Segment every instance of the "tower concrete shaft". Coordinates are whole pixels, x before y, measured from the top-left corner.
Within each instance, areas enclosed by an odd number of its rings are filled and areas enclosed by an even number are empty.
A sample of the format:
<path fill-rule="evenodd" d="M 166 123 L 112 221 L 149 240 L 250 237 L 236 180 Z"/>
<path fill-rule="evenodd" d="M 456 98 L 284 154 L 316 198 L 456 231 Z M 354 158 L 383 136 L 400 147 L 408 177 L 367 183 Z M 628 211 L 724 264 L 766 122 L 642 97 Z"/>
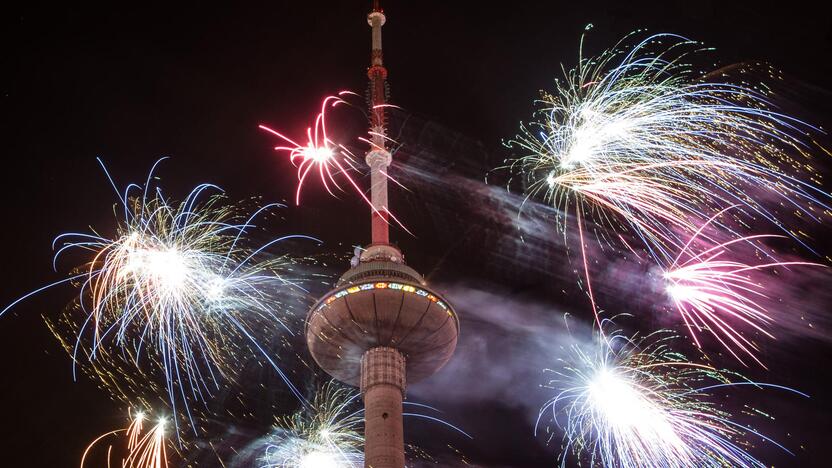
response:
<path fill-rule="evenodd" d="M 389 244 L 389 217 L 387 191 L 387 169 L 392 161 L 392 157 L 387 148 L 386 135 L 387 71 L 383 64 L 382 41 L 382 27 L 386 21 L 386 17 L 376 1 L 373 10 L 368 16 L 367 20 L 372 29 L 371 65 L 368 70 L 369 86 L 368 98 L 370 110 L 370 123 L 371 147 L 365 158 L 371 172 L 372 232 L 372 244 Z"/>
<path fill-rule="evenodd" d="M 402 411 L 405 383 L 405 358 L 398 350 L 388 347 L 376 347 L 366 351 L 361 360 L 361 391 L 365 406 L 365 468 L 403 468 L 405 462 Z"/>

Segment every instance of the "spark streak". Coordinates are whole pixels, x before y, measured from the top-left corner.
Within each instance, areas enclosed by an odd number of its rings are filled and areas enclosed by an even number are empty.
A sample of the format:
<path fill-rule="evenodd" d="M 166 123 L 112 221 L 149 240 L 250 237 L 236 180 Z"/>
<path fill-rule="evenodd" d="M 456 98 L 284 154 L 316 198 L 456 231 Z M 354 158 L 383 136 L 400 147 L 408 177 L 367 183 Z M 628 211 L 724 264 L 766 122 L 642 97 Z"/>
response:
<path fill-rule="evenodd" d="M 127 428 L 115 430 L 98 437 L 86 448 L 82 456 L 80 467 L 84 468 L 87 458 L 95 447 L 102 441 L 122 433 L 126 442 L 126 454 L 122 459 L 121 468 L 168 468 L 168 462 L 165 444 L 166 427 L 167 421 L 162 417 L 148 430 L 143 429 L 146 418 L 145 413 L 137 412 Z M 111 466 L 113 445 L 109 444 L 107 451 L 107 467 Z"/>

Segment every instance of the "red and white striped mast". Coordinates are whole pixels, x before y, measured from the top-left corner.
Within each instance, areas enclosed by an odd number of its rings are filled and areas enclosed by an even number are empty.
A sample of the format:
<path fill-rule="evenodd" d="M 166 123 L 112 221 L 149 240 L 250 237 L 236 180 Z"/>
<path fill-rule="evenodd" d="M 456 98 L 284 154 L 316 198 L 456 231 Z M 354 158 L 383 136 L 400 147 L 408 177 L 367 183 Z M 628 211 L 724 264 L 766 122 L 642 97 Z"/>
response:
<path fill-rule="evenodd" d="M 372 29 L 371 64 L 367 73 L 370 81 L 368 97 L 370 108 L 370 139 L 371 147 L 364 158 L 370 168 L 371 178 L 372 228 L 372 245 L 389 245 L 389 217 L 387 185 L 387 171 L 392 161 L 392 156 L 387 147 L 386 124 L 387 86 L 386 82 L 387 70 L 383 64 L 382 39 L 382 27 L 386 21 L 386 17 L 379 4 L 379 0 L 374 0 L 372 10 L 368 15 L 367 20 Z"/>

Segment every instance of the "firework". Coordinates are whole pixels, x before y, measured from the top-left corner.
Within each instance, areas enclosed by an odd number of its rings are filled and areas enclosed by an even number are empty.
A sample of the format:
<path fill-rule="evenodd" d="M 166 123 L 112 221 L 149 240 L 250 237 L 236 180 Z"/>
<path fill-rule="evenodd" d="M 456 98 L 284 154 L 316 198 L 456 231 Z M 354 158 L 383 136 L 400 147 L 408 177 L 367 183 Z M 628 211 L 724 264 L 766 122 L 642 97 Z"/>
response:
<path fill-rule="evenodd" d="M 302 410 L 289 417 L 280 418 L 272 435 L 260 463 L 261 468 L 345 468 L 362 467 L 364 463 L 363 450 L 364 438 L 360 431 L 363 425 L 363 412 L 354 408 L 354 403 L 359 394 L 330 382 L 315 397 L 311 408 Z"/>
<path fill-rule="evenodd" d="M 160 418 L 151 428 L 145 430 L 144 425 L 147 418 L 143 412 L 138 412 L 132 419 L 127 428 L 119 429 L 106 433 L 96 439 L 87 447 L 82 456 L 80 467 L 84 468 L 87 458 L 93 449 L 103 441 L 118 436 L 122 436 L 122 444 L 126 454 L 121 461 L 122 468 L 167 468 L 168 464 L 165 443 L 166 426 L 167 422 L 164 418 Z M 107 450 L 107 467 L 112 466 L 112 458 L 113 444 L 109 444 Z"/>
<path fill-rule="evenodd" d="M 767 270 L 795 266 L 824 266 L 818 264 L 803 262 L 762 261 L 754 264 L 732 259 L 732 247 L 742 244 L 748 245 L 764 239 L 783 236 L 762 235 L 746 236 L 702 248 L 695 253 L 694 246 L 702 243 L 702 232 L 716 217 L 709 220 L 689 239 L 671 265 L 663 274 L 667 294 L 672 300 L 697 346 L 701 348 L 697 333 L 707 329 L 734 357 L 743 362 L 738 352 L 748 356 L 761 365 L 762 363 L 755 353 L 759 350 L 757 345 L 741 333 L 738 328 L 746 326 L 770 338 L 774 336 L 766 329 L 774 321 L 761 302 L 768 298 L 767 287 L 751 275 Z"/>
<path fill-rule="evenodd" d="M 573 347 L 575 362 L 553 372 L 558 376 L 547 385 L 558 392 L 541 410 L 538 425 L 546 414 L 550 414 L 564 432 L 565 451 L 590 460 L 591 466 L 644 467 L 723 466 L 760 467 L 766 466 L 746 451 L 743 438 L 751 434 L 769 442 L 774 442 L 758 433 L 731 420 L 731 416 L 709 400 L 707 390 L 720 387 L 747 384 L 748 382 L 731 383 L 730 374 L 712 367 L 693 363 L 668 348 L 669 335 L 652 335 L 635 342 L 616 333 L 601 340 L 600 346 L 589 354 L 577 347 Z"/>
<path fill-rule="evenodd" d="M 280 138 L 282 143 L 273 149 L 287 155 L 290 161 L 297 169 L 297 186 L 295 200 L 299 206 L 304 184 L 310 176 L 316 176 L 327 192 L 336 197 L 336 191 L 343 191 L 347 187 L 354 191 L 376 213 L 383 219 L 392 219 L 398 226 L 407 231 L 404 225 L 385 207 L 377 208 L 358 183 L 352 173 L 358 173 L 361 166 L 358 159 L 346 145 L 333 139 L 328 131 L 327 113 L 338 106 L 353 106 L 343 98 L 356 95 L 352 92 L 342 91 L 336 96 L 327 96 L 322 102 L 320 111 L 317 115 L 312 126 L 307 127 L 304 144 L 264 125 L 259 125 L 260 128 Z M 381 145 L 395 143 L 383 133 L 370 130 L 368 137 L 358 137 L 358 141 L 368 144 L 371 148 L 386 151 Z M 382 175 L 389 180 L 398 184 L 394 179 L 390 178 L 386 171 L 382 171 Z M 389 105 L 381 105 L 377 107 L 396 107 Z"/>
<path fill-rule="evenodd" d="M 241 208 L 226 204 L 222 194 L 204 196 L 218 187 L 206 184 L 196 187 L 183 202 L 176 204 L 167 199 L 159 188 L 150 186 L 152 171 L 145 186 L 130 185 L 120 197 L 121 215 L 114 237 L 106 237 L 97 233 L 60 235 L 55 242 L 55 262 L 67 251 L 78 250 L 88 253 L 92 259 L 71 279 L 79 284 L 80 292 L 78 303 L 82 317 L 72 317 L 70 328 L 76 335 L 72 353 L 74 367 L 85 358 L 89 361 L 131 363 L 136 368 L 147 366 L 158 370 L 163 378 L 165 394 L 176 416 L 180 406 L 190 418 L 192 401 L 204 402 L 239 370 L 242 357 L 251 354 L 264 360 L 277 371 L 295 394 L 301 396 L 280 368 L 269 350 L 260 345 L 257 338 L 260 332 L 269 331 L 271 340 L 292 331 L 287 323 L 304 292 L 295 281 L 297 262 L 289 255 L 265 256 L 265 249 L 287 239 L 305 236 L 287 236 L 272 240 L 256 249 L 248 248 L 246 237 L 255 227 L 253 219 L 275 205 L 269 205 L 246 217 Z M 112 369 L 93 364 L 102 381 L 113 382 Z M 139 395 L 123 395 L 127 401 Z"/>
<path fill-rule="evenodd" d="M 697 224 L 726 206 L 739 205 L 742 212 L 768 220 L 787 232 L 791 232 L 777 212 L 763 201 L 773 195 L 781 205 L 805 218 L 819 219 L 827 196 L 813 185 L 803 181 L 819 177 L 811 166 L 807 133 L 815 130 L 809 125 L 777 112 L 762 91 L 746 85 L 709 82 L 709 76 L 697 76 L 685 60 L 702 48 L 696 43 L 668 33 L 649 37 L 629 48 L 630 36 L 596 58 L 580 58 L 578 66 L 567 72 L 554 93 L 543 95 L 537 121 L 522 126 L 520 134 L 507 144 L 524 154 L 512 164 L 528 179 L 528 195 L 539 195 L 564 213 L 557 223 L 564 228 L 567 214 L 574 211 L 580 225 L 582 218 L 590 218 L 601 225 L 625 228 L 639 237 L 654 258 L 666 263 L 683 241 L 683 233 L 695 232 Z"/>
<path fill-rule="evenodd" d="M 351 176 L 349 172 L 357 171 L 357 160 L 349 150 L 341 144 L 333 141 L 327 130 L 327 112 L 337 106 L 347 104 L 340 96 L 351 93 L 343 92 L 336 96 L 329 96 L 324 99 L 319 112 L 312 127 L 307 128 L 305 144 L 301 144 L 277 131 L 263 125 L 258 127 L 280 138 L 284 144 L 274 147 L 276 151 L 287 153 L 289 159 L 297 168 L 298 184 L 296 194 L 296 203 L 300 204 L 300 197 L 303 185 L 310 173 L 316 174 L 325 188 L 330 194 L 334 195 L 333 188 L 341 189 L 337 178 L 342 178 L 359 193 L 363 196 L 363 192 Z"/>

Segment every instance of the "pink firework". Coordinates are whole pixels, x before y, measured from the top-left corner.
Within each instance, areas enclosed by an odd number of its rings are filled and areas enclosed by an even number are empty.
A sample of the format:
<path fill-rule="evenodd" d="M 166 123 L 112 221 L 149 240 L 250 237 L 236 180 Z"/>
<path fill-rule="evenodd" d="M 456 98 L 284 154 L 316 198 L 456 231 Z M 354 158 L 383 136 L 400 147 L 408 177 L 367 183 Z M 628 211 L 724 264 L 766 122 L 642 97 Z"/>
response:
<path fill-rule="evenodd" d="M 260 128 L 273 134 L 282 139 L 283 144 L 275 147 L 276 151 L 287 153 L 291 162 L 297 169 L 298 182 L 296 194 L 296 204 L 300 204 L 300 196 L 304 183 L 312 172 L 316 174 L 324 187 L 331 195 L 335 195 L 333 189 L 344 190 L 338 182 L 339 178 L 345 181 L 359 193 L 366 202 L 372 205 L 370 201 L 349 173 L 357 170 L 357 161 L 350 151 L 341 144 L 332 140 L 327 132 L 327 111 L 335 107 L 347 103 L 341 97 L 346 94 L 353 94 L 348 92 L 342 92 L 335 96 L 329 96 L 324 99 L 321 105 L 321 109 L 315 120 L 314 125 L 308 128 L 306 132 L 306 143 L 302 144 L 264 125 L 259 125 Z"/>
<path fill-rule="evenodd" d="M 694 254 L 693 246 L 702 235 L 702 231 L 718 216 L 727 210 L 723 210 L 700 227 L 684 246 L 670 267 L 664 273 L 667 292 L 684 321 L 696 345 L 701 348 L 697 333 L 707 329 L 734 357 L 744 364 L 741 354 L 748 356 L 759 364 L 765 367 L 756 354 L 759 350 L 758 346 L 743 334 L 743 328 L 771 338 L 775 337 L 767 330 L 774 320 L 763 304 L 769 297 L 769 288 L 758 279 L 753 278 L 755 273 L 780 267 L 799 266 L 824 266 L 815 263 L 803 262 L 780 262 L 775 260 L 758 263 L 749 263 L 731 258 L 731 245 L 743 243 L 749 245 L 762 239 L 784 237 L 773 235 L 757 235 L 741 237 L 709 247 Z"/>
<path fill-rule="evenodd" d="M 297 168 L 298 183 L 296 193 L 296 204 L 300 205 L 300 196 L 305 182 L 311 174 L 316 175 L 329 194 L 335 196 L 334 188 L 343 192 L 342 183 L 350 187 L 370 206 L 372 212 L 386 221 L 391 220 L 408 233 L 410 232 L 388 209 L 386 205 L 376 207 L 349 172 L 358 172 L 358 159 L 342 144 L 331 139 L 327 131 L 327 111 L 340 105 L 351 105 L 342 98 L 347 95 L 356 96 L 353 92 L 343 91 L 336 96 L 329 96 L 324 99 L 313 126 L 306 128 L 306 144 L 302 144 L 264 125 L 259 125 L 260 128 L 280 138 L 284 144 L 274 147 L 276 151 L 288 154 L 290 162 Z M 374 129 L 369 132 L 369 138 L 360 137 L 356 140 L 370 145 L 371 151 L 376 150 L 387 152 L 385 144 L 393 141 Z M 383 169 L 380 173 L 385 179 L 402 186 L 389 176 Z M 386 105 L 373 106 L 373 110 L 396 106 Z"/>

